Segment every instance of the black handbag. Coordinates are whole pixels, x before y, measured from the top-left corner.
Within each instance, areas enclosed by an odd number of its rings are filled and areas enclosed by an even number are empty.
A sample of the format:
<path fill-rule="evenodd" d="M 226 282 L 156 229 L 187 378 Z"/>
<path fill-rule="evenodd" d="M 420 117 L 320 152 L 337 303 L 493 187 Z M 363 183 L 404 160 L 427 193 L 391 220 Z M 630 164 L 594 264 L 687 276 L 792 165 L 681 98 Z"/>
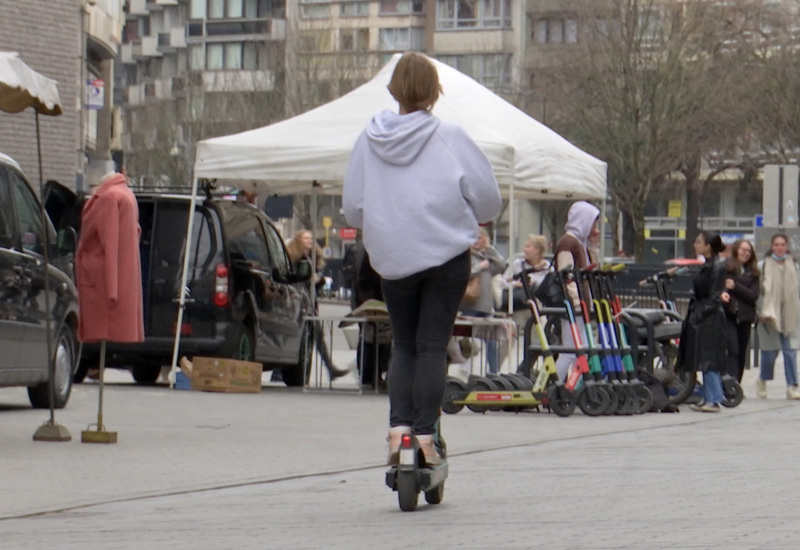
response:
<path fill-rule="evenodd" d="M 563 289 L 557 273 L 553 271 L 549 271 L 545 276 L 541 283 L 536 288 L 533 293 L 535 298 L 539 300 L 544 307 L 563 307 L 565 298 Z M 551 270 L 555 258 L 551 262 Z"/>
<path fill-rule="evenodd" d="M 512 303 L 513 311 L 519 311 L 528 308 L 527 298 L 523 288 L 513 288 Z M 507 289 L 503 289 L 503 295 L 501 311 L 506 312 L 508 311 L 508 293 Z"/>

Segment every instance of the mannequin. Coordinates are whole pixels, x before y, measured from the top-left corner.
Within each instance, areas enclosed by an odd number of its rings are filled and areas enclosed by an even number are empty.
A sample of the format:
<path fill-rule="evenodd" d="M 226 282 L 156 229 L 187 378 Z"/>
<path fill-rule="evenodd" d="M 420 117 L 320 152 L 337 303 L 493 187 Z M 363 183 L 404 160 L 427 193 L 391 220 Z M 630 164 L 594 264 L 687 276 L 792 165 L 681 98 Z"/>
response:
<path fill-rule="evenodd" d="M 124 175 L 117 173 L 110 173 L 104 177 L 83 209 L 81 230 L 76 259 L 76 276 L 78 284 L 80 313 L 78 337 L 81 342 L 109 341 L 129 343 L 144 341 L 143 309 L 139 247 L 140 228 L 138 224 L 138 205 Z"/>
<path fill-rule="evenodd" d="M 144 340 L 142 291 L 139 240 L 141 231 L 138 221 L 138 204 L 123 174 L 111 173 L 105 176 L 83 208 L 80 235 L 76 257 L 76 274 L 79 304 L 79 317 L 78 338 L 81 342 L 100 342 L 99 383 L 99 403 L 96 430 L 82 431 L 82 443 L 117 443 L 117 433 L 105 430 L 103 423 L 103 378 L 107 341 L 126 343 L 140 342 Z"/>

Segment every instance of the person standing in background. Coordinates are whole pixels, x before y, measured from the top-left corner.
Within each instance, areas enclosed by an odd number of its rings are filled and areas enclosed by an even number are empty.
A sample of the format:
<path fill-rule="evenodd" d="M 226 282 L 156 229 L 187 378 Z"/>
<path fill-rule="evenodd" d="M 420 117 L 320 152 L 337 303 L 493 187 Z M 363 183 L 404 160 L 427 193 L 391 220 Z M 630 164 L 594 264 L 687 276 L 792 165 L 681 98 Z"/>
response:
<path fill-rule="evenodd" d="M 796 361 L 798 318 L 800 307 L 800 286 L 797 265 L 789 250 L 787 235 L 777 234 L 771 238 L 771 244 L 761 268 L 762 292 L 760 300 L 758 330 L 761 353 L 761 366 L 759 376 L 756 381 L 756 396 L 765 400 L 767 396 L 766 382 L 774 378 L 774 366 L 778 352 L 782 351 L 787 388 L 786 398 L 792 400 L 800 399 L 798 384 Z"/>
<path fill-rule="evenodd" d="M 730 301 L 730 296 L 725 290 L 725 280 L 726 272 L 724 263 L 719 259 L 719 255 L 725 247 L 719 235 L 705 230 L 699 233 L 694 242 L 694 249 L 697 256 L 706 259 L 700 271 L 693 281 L 693 294 L 681 331 L 677 364 L 677 370 L 701 372 L 703 376 L 703 402 L 689 407 L 700 412 L 719 412 L 723 396 L 721 373 L 726 372 L 726 321 L 723 306 Z"/>
<path fill-rule="evenodd" d="M 756 305 L 760 292 L 759 272 L 752 244 L 743 239 L 734 242 L 731 253 L 726 265 L 727 271 L 725 286 L 732 299 L 725 306 L 727 338 L 727 373 L 741 384 L 746 359 L 752 326 L 756 319 Z"/>
<path fill-rule="evenodd" d="M 503 273 L 505 266 L 505 262 L 498 252 L 490 245 L 488 232 L 481 227 L 478 238 L 471 248 L 471 267 L 470 278 L 478 277 L 480 290 L 476 299 L 471 301 L 462 300 L 460 311 L 465 316 L 481 318 L 492 317 L 494 310 L 494 295 L 492 281 L 493 276 Z M 500 365 L 500 356 L 497 341 L 490 338 L 485 340 L 486 346 L 488 373 L 498 373 Z M 478 332 L 492 332 L 491 327 L 487 329 Z"/>
<path fill-rule="evenodd" d="M 571 206 L 568 215 L 568 219 L 565 225 L 565 233 L 556 245 L 554 267 L 557 272 L 567 269 L 583 269 L 598 260 L 590 256 L 590 251 L 599 238 L 599 209 L 590 203 L 583 201 L 578 201 Z M 575 321 L 578 326 L 578 334 L 584 334 L 584 326 L 582 318 L 577 314 L 580 310 L 580 301 L 576 281 L 571 281 L 567 286 L 567 297 L 572 304 L 575 312 Z M 576 360 L 576 354 L 570 353 L 560 353 L 556 363 L 556 367 L 560 382 L 566 381 L 569 370 Z M 572 336 L 569 319 L 565 317 L 561 321 L 561 331 L 562 345 L 567 346 L 578 347 Z M 588 288 L 584 295 L 589 295 Z"/>

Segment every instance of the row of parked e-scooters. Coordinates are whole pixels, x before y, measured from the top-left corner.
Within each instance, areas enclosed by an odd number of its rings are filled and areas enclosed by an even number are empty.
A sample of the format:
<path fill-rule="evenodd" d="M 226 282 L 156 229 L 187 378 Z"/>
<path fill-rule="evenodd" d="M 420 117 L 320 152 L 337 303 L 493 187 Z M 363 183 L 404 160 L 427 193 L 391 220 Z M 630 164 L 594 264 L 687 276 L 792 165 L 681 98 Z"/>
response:
<path fill-rule="evenodd" d="M 623 308 L 614 287 L 614 277 L 626 266 L 620 264 L 598 269 L 595 265 L 584 269 L 569 268 L 556 273 L 563 291 L 563 302 L 560 307 L 541 307 L 533 297 L 528 281 L 530 269 L 519 275 L 531 315 L 525 330 L 523 363 L 516 373 L 492 374 L 485 376 L 471 376 L 467 382 L 449 376 L 441 410 L 454 415 L 466 407 L 474 412 L 496 411 L 549 410 L 561 417 L 569 417 L 578 408 L 587 416 L 640 414 L 645 412 L 677 410 L 677 405 L 691 399 L 698 390 L 696 372 L 677 370 L 678 343 L 682 322 L 672 291 L 672 277 L 681 274 L 680 268 L 672 268 L 642 280 L 640 286 L 653 285 L 659 298 L 659 309 Z M 742 388 L 735 379 L 725 376 L 723 380 L 724 406 L 733 407 L 742 402 Z M 576 358 L 566 380 L 561 383 L 556 370 L 557 353 L 573 353 Z M 563 346 L 556 335 L 562 318 L 567 318 L 574 346 Z M 574 308 L 566 287 L 575 282 L 581 307 Z"/>

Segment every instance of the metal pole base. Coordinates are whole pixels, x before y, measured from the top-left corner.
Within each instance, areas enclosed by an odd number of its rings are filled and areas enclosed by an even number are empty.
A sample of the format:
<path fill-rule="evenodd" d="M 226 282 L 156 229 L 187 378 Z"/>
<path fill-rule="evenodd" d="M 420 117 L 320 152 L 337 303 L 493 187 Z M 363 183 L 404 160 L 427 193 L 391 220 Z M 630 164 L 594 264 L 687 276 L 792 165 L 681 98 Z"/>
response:
<path fill-rule="evenodd" d="M 116 444 L 118 440 L 117 436 L 117 432 L 106 431 L 99 428 L 95 430 L 86 430 L 81 432 L 81 443 L 88 443 L 111 444 Z"/>
<path fill-rule="evenodd" d="M 67 428 L 61 425 L 49 421 L 37 429 L 33 436 L 33 441 L 43 441 L 60 442 L 71 441 L 72 437 Z"/>

